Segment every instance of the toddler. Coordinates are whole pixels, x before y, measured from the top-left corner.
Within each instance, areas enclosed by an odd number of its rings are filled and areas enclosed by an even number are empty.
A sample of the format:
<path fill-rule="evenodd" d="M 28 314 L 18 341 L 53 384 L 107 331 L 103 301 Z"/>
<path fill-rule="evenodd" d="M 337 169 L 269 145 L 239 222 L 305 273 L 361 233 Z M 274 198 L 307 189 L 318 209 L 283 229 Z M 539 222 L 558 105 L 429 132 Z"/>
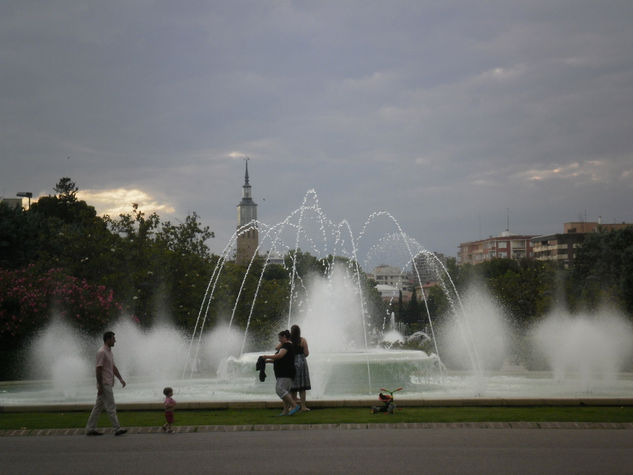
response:
<path fill-rule="evenodd" d="M 174 419 L 174 410 L 176 403 L 174 399 L 172 398 L 173 394 L 173 389 L 170 387 L 164 387 L 163 393 L 165 396 L 164 406 L 165 408 L 165 415 L 166 423 L 162 427 L 162 431 L 169 433 L 173 433 L 172 426 Z"/>

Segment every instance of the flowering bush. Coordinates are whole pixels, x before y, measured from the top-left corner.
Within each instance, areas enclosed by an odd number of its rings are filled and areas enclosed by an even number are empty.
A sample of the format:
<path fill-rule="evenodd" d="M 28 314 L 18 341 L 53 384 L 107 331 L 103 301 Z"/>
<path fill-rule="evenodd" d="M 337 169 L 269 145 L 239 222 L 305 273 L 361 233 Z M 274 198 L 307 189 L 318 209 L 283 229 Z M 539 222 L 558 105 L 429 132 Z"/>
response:
<path fill-rule="evenodd" d="M 42 273 L 32 265 L 24 269 L 16 270 L 0 269 L 0 342 L 17 342 L 47 324 L 52 313 L 55 312 L 63 317 L 74 326 L 87 333 L 94 333 L 102 329 L 116 318 L 121 310 L 121 306 L 114 298 L 113 291 L 101 285 L 96 285 L 66 274 L 63 269 L 51 269 Z"/>

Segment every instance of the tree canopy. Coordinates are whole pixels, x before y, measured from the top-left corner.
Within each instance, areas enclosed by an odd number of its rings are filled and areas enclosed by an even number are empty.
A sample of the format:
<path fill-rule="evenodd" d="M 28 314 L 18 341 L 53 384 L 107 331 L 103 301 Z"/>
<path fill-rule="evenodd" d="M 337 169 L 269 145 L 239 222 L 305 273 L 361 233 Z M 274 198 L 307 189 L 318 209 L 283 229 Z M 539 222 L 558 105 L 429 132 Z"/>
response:
<path fill-rule="evenodd" d="M 8 289 L 0 296 L 0 343 L 6 347 L 16 347 L 38 327 L 44 326 L 55 312 L 66 315 L 71 323 L 84 332 L 98 333 L 121 315 L 127 315 L 143 326 L 150 326 L 160 319 L 167 319 L 186 332 L 192 331 L 201 309 L 201 303 L 209 280 L 220 258 L 212 254 L 207 244 L 214 235 L 195 212 L 178 222 L 164 221 L 155 213 L 146 213 L 136 204 L 131 204 L 130 211 L 115 217 L 97 215 L 95 208 L 77 198 L 78 186 L 69 178 L 62 178 L 54 188 L 55 195 L 42 197 L 26 211 L 0 205 L 0 284 Z M 251 315 L 250 334 L 264 335 L 287 319 L 293 272 L 297 284 L 293 289 L 296 298 L 300 298 L 304 280 L 311 274 L 325 275 L 334 261 L 355 268 L 354 262 L 335 256 L 318 258 L 299 250 L 286 254 L 283 265 L 269 264 L 263 271 L 264 258 L 256 259 L 248 274 L 245 268 L 232 261 L 224 261 L 213 299 L 208 309 L 208 326 L 234 318 L 234 324 L 243 328 Z M 360 277 L 370 316 L 375 314 L 374 323 L 384 314 L 384 304 L 361 270 Z M 77 297 L 70 300 L 56 297 L 61 289 Z"/>

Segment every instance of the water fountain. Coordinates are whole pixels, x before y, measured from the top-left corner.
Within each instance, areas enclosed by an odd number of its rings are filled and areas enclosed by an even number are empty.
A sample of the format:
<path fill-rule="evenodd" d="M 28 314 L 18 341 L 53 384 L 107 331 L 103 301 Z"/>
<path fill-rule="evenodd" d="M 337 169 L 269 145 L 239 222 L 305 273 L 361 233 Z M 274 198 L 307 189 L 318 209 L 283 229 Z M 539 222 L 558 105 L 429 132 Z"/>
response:
<path fill-rule="evenodd" d="M 387 319 L 385 319 L 385 323 L 383 323 L 382 332 L 382 342 L 387 349 L 391 349 L 395 345 L 401 345 L 408 341 L 421 343 L 429 337 L 423 332 L 416 332 L 419 334 L 409 341 L 397 328 L 395 317 L 395 312 L 390 312 L 388 327 L 385 324 Z M 422 338 L 423 334 L 426 338 Z"/>
<path fill-rule="evenodd" d="M 371 394 L 375 388 L 407 385 L 410 375 L 431 375 L 439 366 L 439 359 L 434 355 L 429 355 L 423 351 L 385 349 L 385 345 L 375 344 L 368 348 L 363 323 L 359 316 L 360 308 L 354 282 L 346 274 L 346 268 L 334 266 L 330 278 L 315 277 L 307 284 L 308 296 L 297 311 L 295 321 L 302 327 L 302 333 L 308 338 L 310 349 L 309 365 L 313 388 L 311 397 L 321 397 L 359 396 Z M 252 378 L 252 372 L 259 353 L 251 352 L 228 358 L 221 375 L 228 379 Z"/>
<path fill-rule="evenodd" d="M 633 392 L 633 375 L 622 372 L 623 364 L 633 351 L 633 332 L 624 318 L 606 310 L 596 317 L 568 315 L 559 310 L 545 319 L 525 339 L 516 335 L 503 312 L 482 289 L 473 288 L 460 298 L 440 260 L 404 232 L 392 215 L 384 211 L 373 212 L 356 236 L 347 221 L 332 223 L 319 206 L 315 191 L 308 191 L 301 206 L 278 224 L 250 223 L 237 231 L 226 245 L 208 283 L 192 335 L 183 335 L 166 323 L 144 331 L 125 318 L 112 328 L 118 336 L 114 356 L 129 386 L 117 392 L 117 402 L 160 402 L 163 386 L 171 385 L 179 401 L 275 400 L 272 367 L 266 382 L 259 382 L 254 366 L 258 355 L 273 349 L 276 331 L 298 322 L 311 347 L 309 362 L 313 388 L 310 399 L 374 399 L 378 388 L 404 386 L 406 398 L 446 399 L 481 397 L 500 398 L 629 397 Z M 57 319 L 33 341 L 29 381 L 0 383 L 0 406 L 79 402 L 90 403 L 94 400 L 93 358 L 100 341 L 82 336 Z M 403 272 L 417 256 L 423 256 L 432 267 L 451 307 L 450 317 L 435 328 L 423 298 L 428 328 L 406 338 L 397 332 L 391 315 L 372 323 L 360 277 L 361 267 L 370 269 L 382 259 L 392 262 L 394 248 L 400 249 Z M 325 276 L 299 276 L 295 260 L 287 270 L 292 279 L 288 314 L 267 341 L 255 342 L 249 339 L 249 330 L 264 273 L 271 256 L 277 253 L 296 253 L 302 247 L 315 256 L 340 256 L 348 259 L 342 263 L 332 259 L 327 262 Z M 246 281 L 245 275 L 227 324 L 207 329 L 208 312 L 224 268 L 238 235 L 255 226 L 259 229 L 261 245 L 258 251 L 265 261 L 252 301 L 247 302 L 250 310 L 244 330 L 235 324 L 235 315 Z M 541 364 L 537 371 L 510 365 L 519 346 Z M 371 245 L 365 244 L 369 228 L 380 220 L 389 224 L 390 231 Z M 402 349 L 417 343 L 425 349 Z M 360 249 L 369 248 L 363 260 Z M 247 275 L 253 268 L 253 260 L 247 267 Z"/>

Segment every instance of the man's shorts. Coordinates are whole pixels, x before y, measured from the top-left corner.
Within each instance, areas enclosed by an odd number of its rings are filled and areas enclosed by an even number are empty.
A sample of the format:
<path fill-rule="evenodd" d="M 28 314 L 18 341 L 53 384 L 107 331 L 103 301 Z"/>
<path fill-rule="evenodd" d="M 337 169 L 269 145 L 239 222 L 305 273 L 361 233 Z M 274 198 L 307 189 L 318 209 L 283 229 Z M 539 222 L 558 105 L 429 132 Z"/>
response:
<path fill-rule="evenodd" d="M 276 392 L 278 396 L 282 399 L 289 393 L 292 385 L 292 378 L 287 378 L 283 377 L 276 380 Z"/>

